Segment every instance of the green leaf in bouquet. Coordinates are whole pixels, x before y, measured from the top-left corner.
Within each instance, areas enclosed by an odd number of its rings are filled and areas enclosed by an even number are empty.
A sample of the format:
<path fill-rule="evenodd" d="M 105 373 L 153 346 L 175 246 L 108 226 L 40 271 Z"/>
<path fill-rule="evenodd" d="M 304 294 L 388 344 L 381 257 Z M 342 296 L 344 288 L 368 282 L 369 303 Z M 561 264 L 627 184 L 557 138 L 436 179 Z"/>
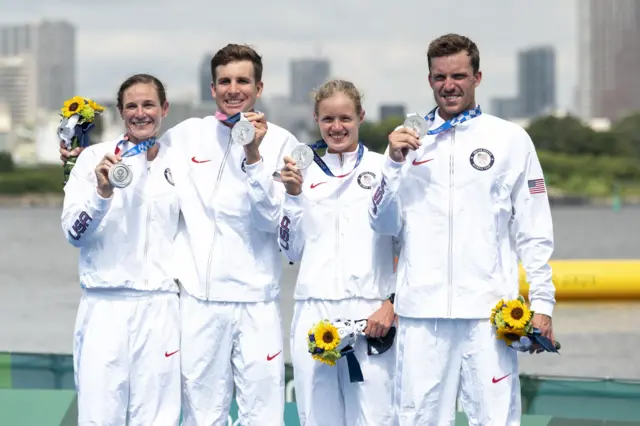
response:
<path fill-rule="evenodd" d="M 527 334 L 531 334 L 533 331 L 533 326 L 531 321 L 529 321 L 526 326 L 525 329 L 525 331 Z"/>
<path fill-rule="evenodd" d="M 502 315 L 496 315 L 496 323 L 499 329 L 500 328 L 506 328 L 507 326 L 506 322 L 503 320 Z"/>

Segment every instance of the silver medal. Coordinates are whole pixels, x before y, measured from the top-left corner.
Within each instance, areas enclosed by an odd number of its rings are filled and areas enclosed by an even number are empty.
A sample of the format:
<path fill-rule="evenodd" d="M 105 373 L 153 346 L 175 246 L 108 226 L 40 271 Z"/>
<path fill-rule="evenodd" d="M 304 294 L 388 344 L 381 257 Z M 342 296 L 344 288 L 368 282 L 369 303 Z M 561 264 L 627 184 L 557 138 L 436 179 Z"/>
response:
<path fill-rule="evenodd" d="M 302 144 L 295 147 L 292 152 L 291 157 L 296 161 L 296 167 L 300 170 L 305 169 L 310 166 L 313 161 L 314 157 L 314 153 L 311 147 L 307 145 Z"/>
<path fill-rule="evenodd" d="M 238 144 L 243 146 L 248 144 L 252 142 L 255 136 L 255 129 L 252 123 L 246 120 L 241 120 L 236 123 L 233 127 L 231 131 L 231 136 L 233 141 Z"/>
<path fill-rule="evenodd" d="M 122 163 L 118 163 L 110 168 L 108 175 L 108 179 L 112 186 L 119 188 L 123 188 L 127 186 L 131 183 L 132 179 L 132 172 L 130 168 L 126 165 Z"/>
<path fill-rule="evenodd" d="M 426 120 L 421 116 L 417 114 L 408 114 L 403 124 L 403 127 L 411 129 L 417 132 L 420 138 L 426 136 L 428 131 L 428 124 Z"/>

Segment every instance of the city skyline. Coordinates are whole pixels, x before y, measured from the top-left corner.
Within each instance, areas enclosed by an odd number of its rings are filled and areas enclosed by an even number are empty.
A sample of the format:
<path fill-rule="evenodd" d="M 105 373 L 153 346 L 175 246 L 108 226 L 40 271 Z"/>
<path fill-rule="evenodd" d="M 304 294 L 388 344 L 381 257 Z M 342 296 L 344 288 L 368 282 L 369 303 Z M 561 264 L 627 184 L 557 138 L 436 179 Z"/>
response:
<path fill-rule="evenodd" d="M 154 73 L 166 83 L 170 101 L 182 101 L 187 98 L 198 99 L 198 67 L 203 55 L 232 42 L 252 44 L 264 57 L 265 97 L 289 95 L 290 60 L 323 57 L 331 60 L 331 77 L 351 79 L 364 94 L 364 105 L 370 117 L 377 117 L 380 104 L 405 104 L 407 111 L 425 112 L 434 103 L 427 79 L 426 50 L 429 40 L 447 32 L 461 32 L 479 44 L 483 81 L 477 92 L 477 100 L 485 109 L 490 109 L 489 100 L 494 97 L 508 97 L 517 95 L 517 52 L 538 45 L 552 45 L 557 52 L 558 108 L 574 110 L 574 90 L 577 83 L 577 10 L 575 0 L 557 3 L 547 0 L 530 4 L 504 5 L 495 0 L 478 3 L 465 0 L 452 5 L 415 3 L 398 13 L 401 18 L 388 19 L 389 13 L 360 1 L 341 4 L 340 14 L 334 14 L 333 1 L 320 5 L 291 4 L 282 0 L 270 3 L 271 19 L 264 19 L 265 13 L 237 14 L 242 24 L 232 19 L 210 19 L 216 14 L 192 13 L 203 2 L 195 1 L 190 10 L 183 10 L 179 4 L 162 1 L 152 3 L 140 0 L 125 7 L 123 1 L 72 8 L 70 2 L 61 0 L 49 1 L 33 0 L 8 6 L 8 0 L 0 0 L 6 11 L 1 24 L 25 23 L 46 19 L 66 19 L 77 27 L 77 94 L 107 100 L 114 98 L 119 83 L 129 75 L 138 72 Z M 501 23 L 500 31 L 488 23 L 492 18 Z M 132 26 L 131 16 L 142 16 Z M 242 6 L 250 11 L 255 1 Z M 542 23 L 549 29 L 540 32 Z"/>

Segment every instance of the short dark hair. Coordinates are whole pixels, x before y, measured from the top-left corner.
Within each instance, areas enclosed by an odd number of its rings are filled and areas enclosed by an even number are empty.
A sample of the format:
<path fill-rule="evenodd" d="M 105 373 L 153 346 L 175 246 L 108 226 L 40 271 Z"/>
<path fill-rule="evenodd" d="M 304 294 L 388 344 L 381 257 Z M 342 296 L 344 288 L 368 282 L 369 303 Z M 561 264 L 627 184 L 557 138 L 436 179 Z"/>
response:
<path fill-rule="evenodd" d="M 477 46 L 472 40 L 467 37 L 451 33 L 439 37 L 431 42 L 429 45 L 427 54 L 429 70 L 431 71 L 432 59 L 456 54 L 465 51 L 470 58 L 470 63 L 473 69 L 473 73 L 476 74 L 480 68 L 480 59 L 479 50 Z"/>
<path fill-rule="evenodd" d="M 149 74 L 136 74 L 126 79 L 121 85 L 118 91 L 117 98 L 117 106 L 118 110 L 123 111 L 123 100 L 124 92 L 129 88 L 139 83 L 146 84 L 152 84 L 155 86 L 161 105 L 164 105 L 166 101 L 166 95 L 165 88 L 161 81 L 157 78 Z"/>
<path fill-rule="evenodd" d="M 216 77 L 216 67 L 226 65 L 232 62 L 244 61 L 248 61 L 252 62 L 254 71 L 254 78 L 256 83 L 260 82 L 262 78 L 263 66 L 261 57 L 254 49 L 247 45 L 229 44 L 218 51 L 211 59 L 211 70 L 212 80 L 215 85 Z"/>

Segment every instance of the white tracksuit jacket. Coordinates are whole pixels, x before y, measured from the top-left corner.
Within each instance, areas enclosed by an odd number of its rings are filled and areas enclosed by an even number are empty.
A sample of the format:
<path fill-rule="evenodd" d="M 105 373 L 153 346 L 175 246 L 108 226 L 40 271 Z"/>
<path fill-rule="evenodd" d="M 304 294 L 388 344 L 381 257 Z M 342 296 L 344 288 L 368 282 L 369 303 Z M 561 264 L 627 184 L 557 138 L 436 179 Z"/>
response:
<path fill-rule="evenodd" d="M 148 163 L 145 152 L 122 160 L 132 168 L 133 180 L 127 188 L 115 188 L 109 200 L 99 196 L 96 189 L 97 182 L 94 170 L 105 154 L 114 152 L 120 139 L 89 146 L 79 156 L 64 190 L 65 194 L 61 221 L 65 236 L 72 245 L 80 248 L 79 267 L 80 282 L 83 288 L 121 288 L 137 290 L 178 292 L 170 262 L 173 256 L 173 243 L 178 228 L 179 202 L 169 166 L 166 146 L 160 145 L 157 157 Z M 121 149 L 125 151 L 134 146 L 128 141 Z"/>
<path fill-rule="evenodd" d="M 276 235 L 280 211 L 285 192 L 282 182 L 274 180 L 273 173 L 281 169 L 284 155 L 288 155 L 298 143 L 291 133 L 272 123 L 268 123 L 268 131 L 260 145 L 262 160 L 251 165 L 245 165 L 244 148 L 231 140 L 231 129 L 212 116 L 189 119 L 172 128 L 162 136 L 161 141 L 171 146 L 172 163 L 176 170 L 174 176 L 180 195 L 180 207 L 182 216 L 176 241 L 176 257 L 177 277 L 188 293 L 201 300 L 234 302 L 257 302 L 275 300 L 279 295 L 282 264 Z"/>
<path fill-rule="evenodd" d="M 517 258 L 521 260 L 530 284 L 529 298 L 533 311 L 551 316 L 555 301 L 555 293 L 549 261 L 553 250 L 553 234 L 551 214 L 542 171 L 533 143 L 525 130 L 515 124 L 484 113 L 437 135 L 428 135 L 421 139 L 422 145 L 417 151 L 410 151 L 404 163 L 396 163 L 386 155 L 381 183 L 375 189 L 369 211 L 370 224 L 379 234 L 401 236 L 402 244 L 399 260 L 395 308 L 398 315 L 419 318 L 488 318 L 492 309 L 501 298 L 514 298 L 519 294 Z M 444 121 L 437 115 L 432 130 L 441 125 Z"/>
<path fill-rule="evenodd" d="M 326 153 L 322 158 L 335 176 L 353 172 L 342 178 L 329 177 L 314 163 L 303 172 L 303 192 L 297 196 L 286 195 L 278 238 L 279 243 L 284 253 L 291 262 L 301 262 L 294 296 L 296 300 L 318 299 L 325 300 L 341 300 L 356 297 L 377 300 L 385 299 L 395 288 L 393 249 L 394 240 L 391 236 L 377 234 L 370 228 L 367 211 L 371 198 L 371 188 L 380 178 L 383 155 L 365 149 L 364 155 L 357 169 L 353 170 L 358 151 L 346 153 L 341 158 L 338 154 Z"/>

